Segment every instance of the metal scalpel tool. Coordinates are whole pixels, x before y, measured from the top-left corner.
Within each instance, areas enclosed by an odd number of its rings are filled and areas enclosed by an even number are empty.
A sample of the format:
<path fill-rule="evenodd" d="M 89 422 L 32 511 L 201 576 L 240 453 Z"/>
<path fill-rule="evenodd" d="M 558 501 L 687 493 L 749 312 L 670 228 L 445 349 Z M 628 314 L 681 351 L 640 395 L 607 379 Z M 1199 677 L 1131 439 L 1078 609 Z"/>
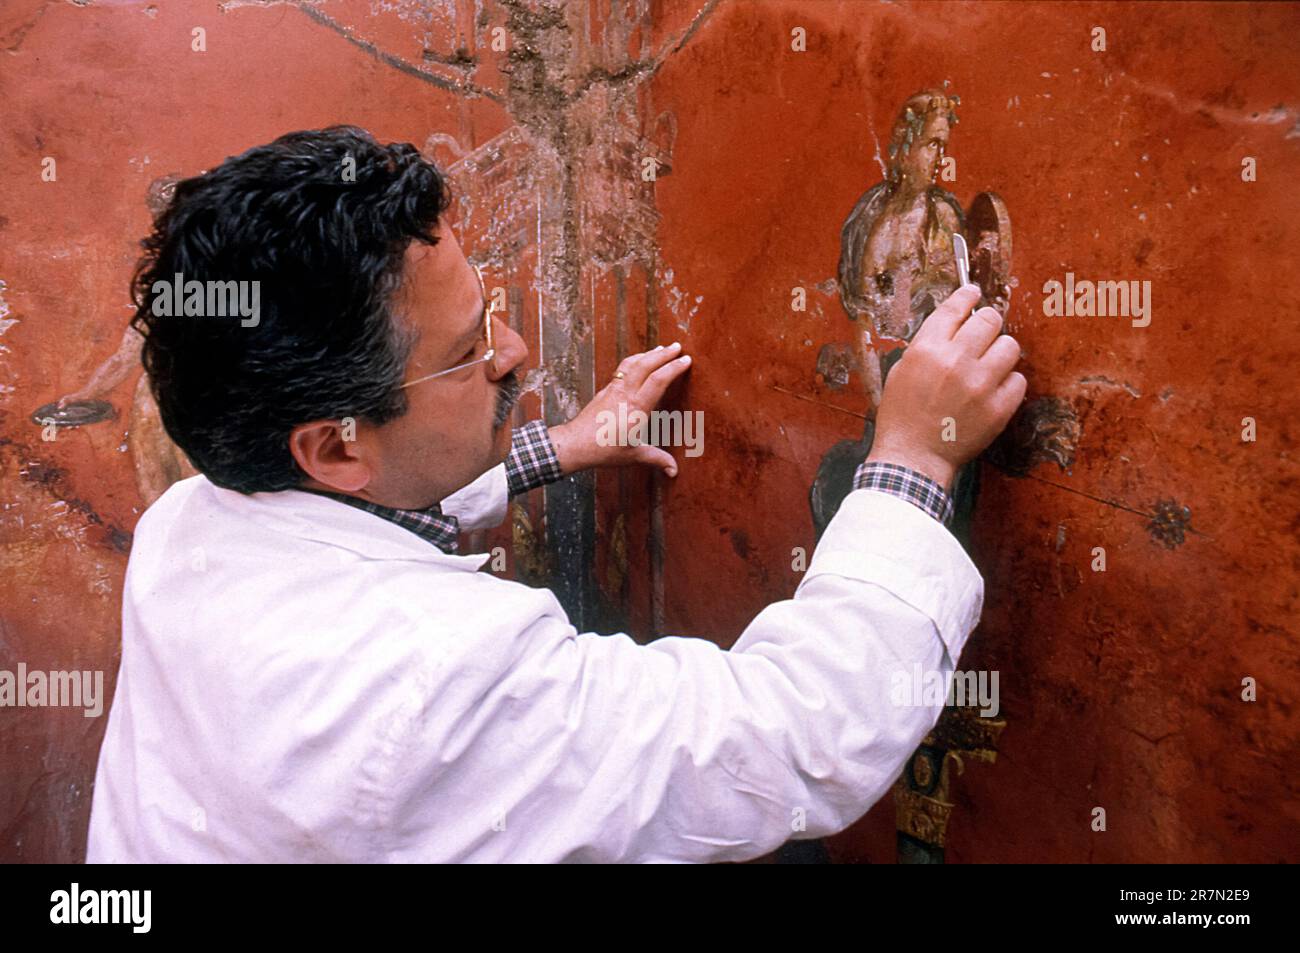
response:
<path fill-rule="evenodd" d="M 962 235 L 953 234 L 952 241 L 960 287 L 966 285 L 970 280 L 969 259 L 967 245 Z"/>

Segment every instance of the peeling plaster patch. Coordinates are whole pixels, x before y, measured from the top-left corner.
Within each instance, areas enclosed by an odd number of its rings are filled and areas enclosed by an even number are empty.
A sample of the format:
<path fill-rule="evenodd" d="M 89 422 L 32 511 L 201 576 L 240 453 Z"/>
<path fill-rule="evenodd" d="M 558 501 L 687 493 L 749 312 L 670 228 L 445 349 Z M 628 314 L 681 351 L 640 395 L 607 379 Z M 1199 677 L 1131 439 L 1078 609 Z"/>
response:
<path fill-rule="evenodd" d="M 674 273 L 672 267 L 662 271 L 656 269 L 656 278 L 661 287 L 664 287 L 668 307 L 674 317 L 677 327 L 683 332 L 689 332 L 691 321 L 697 313 L 704 296 L 694 296 L 692 305 L 690 295 L 674 284 Z M 685 307 L 689 309 L 683 318 L 682 312 Z"/>
<path fill-rule="evenodd" d="M 1191 511 L 1188 507 L 1179 505 L 1176 500 L 1159 500 L 1155 507 L 1155 515 L 1147 527 L 1153 538 L 1171 550 L 1184 543 L 1185 532 L 1190 530 Z"/>
<path fill-rule="evenodd" d="M 1006 429 L 989 448 L 985 458 L 1011 476 L 1025 476 L 1041 462 L 1054 461 L 1063 472 L 1073 465 L 1082 430 L 1075 408 L 1061 397 L 1045 396 L 1036 399 L 1023 406 Z"/>
<path fill-rule="evenodd" d="M 218 5 L 218 9 L 223 13 L 236 9 L 247 7 L 264 8 L 287 5 L 298 6 L 301 0 L 226 0 Z"/>
<path fill-rule="evenodd" d="M 827 343 L 820 349 L 816 365 L 816 373 L 820 383 L 832 390 L 840 389 L 848 384 L 852 373 L 858 370 L 858 359 L 854 346 L 847 344 Z"/>
<path fill-rule="evenodd" d="M 7 290 L 7 283 L 2 279 L 0 279 L 0 335 L 2 335 L 13 325 L 19 322 L 17 319 L 11 319 L 8 317 L 11 311 L 10 307 L 5 299 L 5 293 Z"/>
<path fill-rule="evenodd" d="M 454 36 L 455 14 L 455 3 L 444 0 L 371 0 L 369 7 L 370 16 L 374 17 L 386 13 L 393 13 L 403 22 L 429 29 L 437 16 Z"/>
<path fill-rule="evenodd" d="M 14 325 L 18 324 L 16 317 L 9 317 L 9 304 L 4 298 L 4 293 L 9 290 L 9 285 L 5 282 L 4 278 L 0 278 L 0 334 L 4 334 L 8 330 Z"/>
<path fill-rule="evenodd" d="M 9 317 L 11 310 L 5 298 L 7 287 L 5 280 L 0 279 L 0 337 L 3 337 L 10 328 L 19 323 L 19 319 Z M 0 384 L 0 397 L 7 397 L 14 392 L 15 388 L 9 383 Z M 0 354 L 6 354 L 11 353 L 11 349 L 0 341 Z"/>
<path fill-rule="evenodd" d="M 1091 375 L 1080 379 L 1080 384 L 1096 384 L 1116 388 L 1121 388 L 1127 392 L 1132 397 L 1137 398 L 1141 397 L 1141 393 L 1137 391 L 1134 387 L 1126 382 L 1117 382 L 1106 376 L 1102 375 Z"/>
<path fill-rule="evenodd" d="M 543 392 L 545 387 L 553 383 L 553 377 L 544 365 L 526 371 L 521 386 L 519 395 L 534 393 L 540 396 Z"/>

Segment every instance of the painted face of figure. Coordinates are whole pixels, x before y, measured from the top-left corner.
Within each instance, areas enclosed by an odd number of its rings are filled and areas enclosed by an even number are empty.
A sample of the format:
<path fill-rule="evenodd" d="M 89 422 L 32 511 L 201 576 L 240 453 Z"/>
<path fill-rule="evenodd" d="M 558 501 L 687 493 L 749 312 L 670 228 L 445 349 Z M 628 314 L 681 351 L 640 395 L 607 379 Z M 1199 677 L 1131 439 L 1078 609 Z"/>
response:
<path fill-rule="evenodd" d="M 911 98 L 895 126 L 890 148 L 893 171 L 905 185 L 918 189 L 927 187 L 935 181 L 950 135 L 956 100 L 939 93 L 927 93 Z"/>
<path fill-rule="evenodd" d="M 904 176 L 921 186 L 932 184 L 936 177 L 948 142 L 949 126 L 946 113 L 941 111 L 929 113 L 926 117 L 920 137 L 913 140 L 910 150 L 905 155 L 903 166 Z"/>

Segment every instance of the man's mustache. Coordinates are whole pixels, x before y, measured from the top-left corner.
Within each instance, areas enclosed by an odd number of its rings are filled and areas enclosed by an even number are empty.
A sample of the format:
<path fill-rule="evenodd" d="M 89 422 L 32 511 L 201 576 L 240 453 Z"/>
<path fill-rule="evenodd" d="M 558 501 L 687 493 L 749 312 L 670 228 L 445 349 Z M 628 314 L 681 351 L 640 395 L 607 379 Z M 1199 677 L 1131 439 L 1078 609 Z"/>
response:
<path fill-rule="evenodd" d="M 494 419 L 494 430 L 499 430 L 507 421 L 513 408 L 519 397 L 522 385 L 515 370 L 511 371 L 501 379 L 498 385 L 498 391 Z"/>

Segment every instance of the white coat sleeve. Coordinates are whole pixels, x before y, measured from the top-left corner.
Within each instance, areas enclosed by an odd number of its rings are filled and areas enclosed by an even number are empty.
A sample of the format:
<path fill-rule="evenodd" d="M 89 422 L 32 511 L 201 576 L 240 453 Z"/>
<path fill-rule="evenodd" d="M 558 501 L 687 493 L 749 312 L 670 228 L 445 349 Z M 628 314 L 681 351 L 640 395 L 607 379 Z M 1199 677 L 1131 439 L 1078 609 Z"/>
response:
<path fill-rule="evenodd" d="M 519 637 L 504 670 L 484 659 L 481 678 L 451 695 L 466 707 L 458 733 L 418 734 L 405 748 L 399 831 L 401 858 L 419 859 L 421 838 L 437 838 L 441 854 L 485 859 L 695 862 L 752 860 L 786 841 L 836 833 L 858 819 L 886 792 L 942 710 L 942 702 L 900 698 L 894 690 L 900 678 L 913 685 L 914 671 L 951 673 L 982 608 L 983 580 L 960 545 L 942 525 L 907 501 L 872 489 L 850 492 L 824 534 L 793 597 L 761 610 L 729 652 L 702 638 L 665 637 L 643 647 L 624 635 L 580 634 L 553 616 L 540 619 Z"/>

